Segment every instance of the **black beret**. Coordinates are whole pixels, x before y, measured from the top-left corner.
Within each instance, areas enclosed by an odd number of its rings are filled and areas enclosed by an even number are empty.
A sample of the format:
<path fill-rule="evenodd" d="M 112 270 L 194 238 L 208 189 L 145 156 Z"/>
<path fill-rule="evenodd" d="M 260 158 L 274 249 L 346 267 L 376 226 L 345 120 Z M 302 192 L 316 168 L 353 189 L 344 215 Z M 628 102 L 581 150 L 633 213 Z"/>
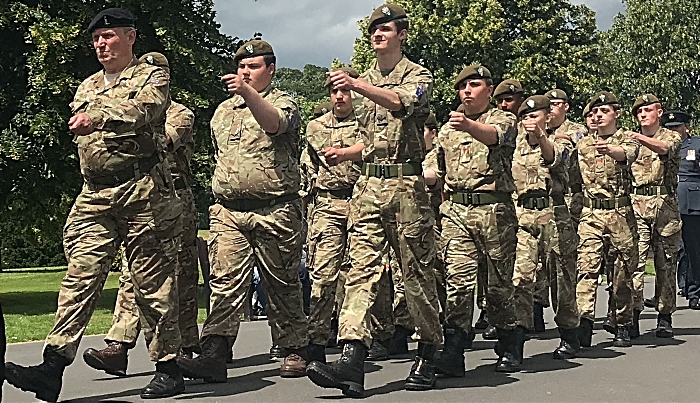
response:
<path fill-rule="evenodd" d="M 498 96 L 507 94 L 511 95 L 520 93 L 521 94 L 524 92 L 521 84 L 518 80 L 512 79 L 506 79 L 501 82 L 496 88 L 494 92 L 493 97 L 498 97 Z"/>
<path fill-rule="evenodd" d="M 521 105 L 518 110 L 518 116 L 522 116 L 522 115 L 540 110 L 545 110 L 550 108 L 550 100 L 547 96 L 541 95 L 535 95 L 526 99 Z"/>
<path fill-rule="evenodd" d="M 345 66 L 343 67 L 337 68 L 332 70 L 333 72 L 338 71 L 342 71 L 352 78 L 358 78 L 359 74 L 355 68 Z M 327 76 L 324 86 L 327 87 L 330 85 L 330 78 L 328 77 Z"/>
<path fill-rule="evenodd" d="M 605 105 L 619 105 L 619 102 L 616 96 L 610 92 L 606 91 L 600 91 L 592 97 L 589 103 L 590 109 L 600 106 Z"/>
<path fill-rule="evenodd" d="M 273 49 L 270 44 L 265 41 L 261 40 L 252 40 L 245 43 L 236 51 L 233 61 L 234 66 L 237 66 L 239 61 L 246 58 L 254 57 L 263 55 L 274 55 Z"/>
<path fill-rule="evenodd" d="M 664 127 L 674 127 L 690 123 L 691 117 L 688 113 L 678 110 L 673 110 L 663 113 L 661 120 Z"/>
<path fill-rule="evenodd" d="M 545 94 L 550 100 L 562 100 L 566 102 L 570 101 L 569 100 L 568 96 L 565 91 L 564 91 L 560 89 L 556 89 L 549 91 Z"/>
<path fill-rule="evenodd" d="M 486 67 L 479 65 L 471 65 L 466 67 L 462 70 L 458 76 L 455 81 L 454 88 L 458 89 L 461 82 L 467 79 L 479 79 L 490 78 L 492 77 L 490 71 Z"/>
<path fill-rule="evenodd" d="M 398 19 L 403 18 L 407 18 L 407 15 L 404 9 L 398 5 L 394 4 L 386 4 L 381 6 L 374 10 L 370 17 L 368 27 L 369 32 L 371 35 L 373 27 L 378 24 L 385 23 Z"/>
<path fill-rule="evenodd" d="M 118 8 L 109 8 L 104 10 L 103 10 L 96 15 L 87 28 L 87 32 L 91 33 L 98 29 L 103 28 L 130 27 L 135 28 L 134 23 L 135 19 L 132 13 L 126 9 Z"/>
<path fill-rule="evenodd" d="M 635 101 L 633 105 L 631 110 L 633 115 L 636 115 L 639 107 L 650 105 L 661 102 L 656 96 L 652 94 L 645 94 L 638 97 Z"/>

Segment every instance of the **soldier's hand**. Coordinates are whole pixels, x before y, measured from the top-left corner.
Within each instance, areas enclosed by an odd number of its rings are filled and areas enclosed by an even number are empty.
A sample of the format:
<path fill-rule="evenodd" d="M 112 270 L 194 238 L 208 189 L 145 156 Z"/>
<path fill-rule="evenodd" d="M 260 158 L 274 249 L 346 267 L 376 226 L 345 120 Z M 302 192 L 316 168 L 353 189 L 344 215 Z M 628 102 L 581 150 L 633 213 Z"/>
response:
<path fill-rule="evenodd" d="M 598 139 L 600 140 L 596 140 L 595 147 L 597 152 L 606 155 L 607 153 L 608 155 L 610 150 L 608 145 L 606 141 L 602 140 Z"/>
<path fill-rule="evenodd" d="M 326 74 L 330 80 L 330 87 L 342 90 L 355 90 L 355 79 L 349 76 L 343 71 L 334 71 L 332 72 L 327 72 Z"/>
<path fill-rule="evenodd" d="M 72 116 L 68 122 L 69 130 L 77 135 L 86 135 L 91 134 L 94 130 L 93 124 L 90 117 L 85 113 L 79 113 L 79 114 Z"/>
<path fill-rule="evenodd" d="M 229 94 L 235 94 L 242 95 L 251 88 L 245 81 L 242 75 L 232 74 L 226 74 L 221 79 L 225 85 Z"/>
<path fill-rule="evenodd" d="M 452 111 L 449 116 L 450 116 L 448 123 L 452 129 L 461 131 L 468 132 L 469 124 L 472 121 L 466 117 L 463 113 L 459 112 Z"/>
<path fill-rule="evenodd" d="M 542 134 L 540 129 L 537 123 L 534 119 L 530 119 L 526 120 L 523 120 L 522 123 L 525 130 L 528 134 L 531 134 L 537 137 L 538 137 Z"/>
<path fill-rule="evenodd" d="M 342 158 L 344 154 L 343 150 L 337 147 L 327 147 L 323 152 L 323 157 L 325 158 L 326 162 L 329 166 L 335 166 L 344 161 Z"/>
<path fill-rule="evenodd" d="M 636 132 L 630 131 L 626 131 L 625 134 L 629 137 L 634 139 L 638 139 L 639 136 L 641 136 L 641 134 Z"/>

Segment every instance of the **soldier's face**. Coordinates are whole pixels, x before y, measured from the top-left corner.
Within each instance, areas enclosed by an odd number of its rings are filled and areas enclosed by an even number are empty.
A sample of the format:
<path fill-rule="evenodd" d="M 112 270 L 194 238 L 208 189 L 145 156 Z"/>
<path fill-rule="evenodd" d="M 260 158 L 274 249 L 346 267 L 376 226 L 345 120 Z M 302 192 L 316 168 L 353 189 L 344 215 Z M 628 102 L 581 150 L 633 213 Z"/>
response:
<path fill-rule="evenodd" d="M 597 128 L 597 124 L 595 121 L 595 117 L 593 113 L 589 112 L 586 116 L 586 126 L 590 129 L 588 130 L 595 131 Z"/>
<path fill-rule="evenodd" d="M 433 141 L 437 134 L 437 130 L 436 129 L 432 129 L 426 126 L 424 126 L 424 139 L 426 143 L 427 144 L 431 144 L 432 146 Z"/>
<path fill-rule="evenodd" d="M 688 135 L 689 131 L 689 126 L 685 124 L 684 124 L 676 126 L 670 127 L 667 128 L 679 134 L 680 134 L 682 138 L 684 138 Z"/>
<path fill-rule="evenodd" d="M 334 113 L 339 117 L 344 117 L 349 116 L 353 109 L 352 100 L 352 95 L 350 90 L 345 90 L 334 88 L 331 91 L 331 99 L 333 103 L 334 107 Z"/>
<path fill-rule="evenodd" d="M 556 121 L 564 120 L 565 116 L 569 109 L 569 103 L 559 99 L 555 99 L 550 102 L 552 119 Z"/>
<path fill-rule="evenodd" d="M 552 119 L 548 111 L 542 110 L 538 110 L 520 116 L 523 123 L 534 123 L 538 126 L 543 130 L 546 130 L 548 122 Z"/>
<path fill-rule="evenodd" d="M 136 31 L 132 29 L 122 28 L 99 28 L 92 32 L 93 45 L 99 62 L 109 71 L 111 65 L 122 65 L 126 60 L 130 61 L 133 57 L 132 48 L 136 38 Z"/>
<path fill-rule="evenodd" d="M 497 105 L 500 110 L 507 111 L 517 115 L 517 112 L 521 105 L 524 100 L 521 94 L 503 94 L 496 97 Z"/>
<path fill-rule="evenodd" d="M 269 66 L 266 66 L 263 55 L 239 60 L 237 74 L 240 75 L 245 82 L 259 92 L 263 91 L 271 83 L 275 70 L 275 66 L 272 62 Z"/>
<path fill-rule="evenodd" d="M 603 106 L 596 107 L 592 109 L 592 113 L 594 117 L 594 121 L 596 125 L 597 130 L 614 128 L 616 126 L 616 122 L 620 115 L 620 111 L 615 109 L 610 105 L 601 105 Z"/>
<path fill-rule="evenodd" d="M 653 105 L 642 106 L 637 109 L 637 118 L 639 122 L 641 127 L 648 127 L 657 125 L 660 121 L 661 116 L 663 115 L 663 111 L 659 104 L 651 104 Z"/>
<path fill-rule="evenodd" d="M 463 81 L 459 85 L 459 97 L 465 107 L 465 111 L 467 115 L 475 114 L 481 112 L 486 109 L 493 92 L 493 85 L 488 85 L 484 79 L 468 79 Z"/>
<path fill-rule="evenodd" d="M 401 32 L 397 32 L 397 28 L 394 20 L 386 23 L 376 24 L 371 31 L 371 40 L 374 52 L 391 51 L 401 48 L 401 43 L 407 38 L 407 32 L 404 28 Z"/>

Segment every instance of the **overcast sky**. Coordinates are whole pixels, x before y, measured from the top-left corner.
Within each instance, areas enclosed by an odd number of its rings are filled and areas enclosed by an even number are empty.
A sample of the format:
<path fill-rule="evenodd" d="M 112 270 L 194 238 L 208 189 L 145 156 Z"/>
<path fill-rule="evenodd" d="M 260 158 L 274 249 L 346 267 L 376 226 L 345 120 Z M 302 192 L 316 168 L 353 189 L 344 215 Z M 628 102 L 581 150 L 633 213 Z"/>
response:
<path fill-rule="evenodd" d="M 335 57 L 344 62 L 350 62 L 355 38 L 360 34 L 357 22 L 371 13 L 374 8 L 385 2 L 380 0 L 215 0 L 216 19 L 221 25 L 222 31 L 229 35 L 246 39 L 251 37 L 257 32 L 261 32 L 264 39 L 271 43 L 277 56 L 279 66 L 284 67 L 302 68 L 306 64 L 329 66 Z M 585 3 L 597 13 L 597 22 L 600 29 L 604 30 L 610 27 L 614 15 L 623 11 L 622 0 L 571 0 L 575 4 Z"/>

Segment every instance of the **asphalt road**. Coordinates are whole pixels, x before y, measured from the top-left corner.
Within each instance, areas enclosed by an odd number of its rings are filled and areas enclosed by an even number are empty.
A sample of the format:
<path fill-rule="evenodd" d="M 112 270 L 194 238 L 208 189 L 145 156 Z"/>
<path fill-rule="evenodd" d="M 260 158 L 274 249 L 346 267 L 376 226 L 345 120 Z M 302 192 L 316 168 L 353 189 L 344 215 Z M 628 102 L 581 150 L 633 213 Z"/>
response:
<path fill-rule="evenodd" d="M 583 351 L 578 358 L 568 361 L 559 361 L 551 358 L 551 353 L 558 345 L 558 335 L 553 323 L 551 310 L 546 310 L 547 331 L 542 337 L 528 341 L 525 346 L 524 371 L 516 374 L 498 374 L 493 371 L 496 358 L 492 350 L 493 342 L 485 341 L 478 334 L 473 349 L 466 354 L 467 373 L 464 379 L 438 379 L 436 391 L 410 392 L 403 390 L 403 381 L 413 361 L 409 356 L 383 362 L 366 364 L 366 400 L 388 402 L 433 402 L 437 401 L 510 402 L 697 402 L 698 362 L 700 358 L 700 311 L 688 310 L 686 299 L 678 298 L 679 310 L 673 316 L 675 339 L 656 339 L 653 333 L 656 322 L 656 313 L 648 308 L 641 315 L 641 328 L 644 334 L 631 348 L 612 348 L 612 337 L 600 328 L 605 313 L 606 297 L 600 287 L 594 346 Z M 235 362 L 230 365 L 227 384 L 205 384 L 200 381 L 187 381 L 186 393 L 167 401 L 240 402 L 288 402 L 318 400 L 326 401 L 341 398 L 340 391 L 318 388 L 306 378 L 282 379 L 278 376 L 279 362 L 269 360 L 267 353 L 271 343 L 269 329 L 265 321 L 242 323 L 234 350 Z M 86 367 L 80 355 L 73 365 L 66 370 L 61 400 L 73 402 L 137 402 L 140 389 L 150 381 L 154 366 L 148 361 L 144 344 L 141 340 L 130 356 L 129 376 L 122 378 L 113 377 Z M 40 362 L 42 343 L 18 343 L 8 347 L 7 359 L 22 364 L 35 364 Z M 25 393 L 5 384 L 3 388 L 4 402 L 35 402 L 33 394 Z M 103 342 L 99 335 L 84 338 L 78 354 L 88 347 L 102 348 Z M 653 277 L 646 283 L 646 296 L 653 295 Z M 340 352 L 335 350 L 332 359 Z"/>

